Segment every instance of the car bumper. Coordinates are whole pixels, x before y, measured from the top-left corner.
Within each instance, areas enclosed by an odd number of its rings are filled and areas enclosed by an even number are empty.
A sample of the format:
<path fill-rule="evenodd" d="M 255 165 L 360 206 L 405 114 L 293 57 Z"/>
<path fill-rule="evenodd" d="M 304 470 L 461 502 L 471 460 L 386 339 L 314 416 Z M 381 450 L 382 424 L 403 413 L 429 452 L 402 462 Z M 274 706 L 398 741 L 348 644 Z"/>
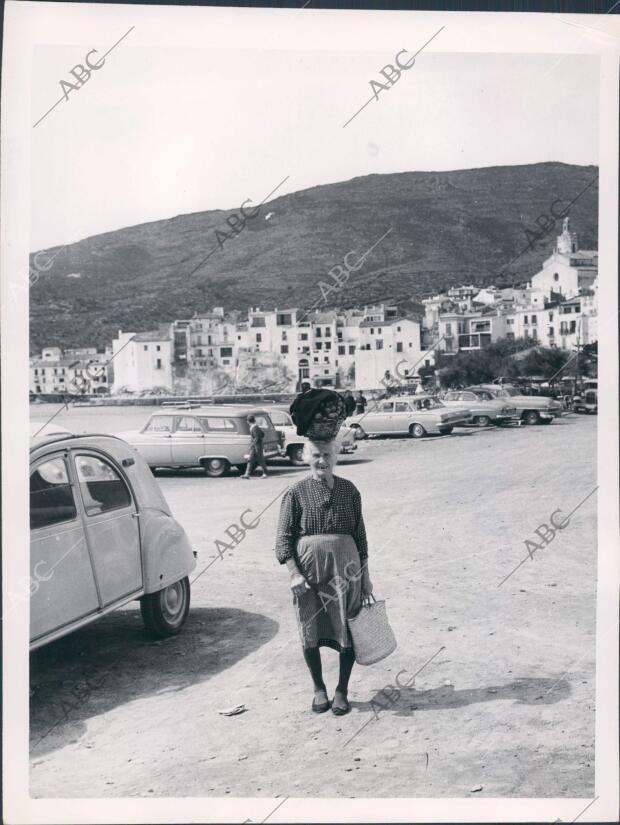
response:
<path fill-rule="evenodd" d="M 350 453 L 358 449 L 357 443 L 353 442 L 346 442 L 341 445 L 340 452 L 345 454 Z"/>

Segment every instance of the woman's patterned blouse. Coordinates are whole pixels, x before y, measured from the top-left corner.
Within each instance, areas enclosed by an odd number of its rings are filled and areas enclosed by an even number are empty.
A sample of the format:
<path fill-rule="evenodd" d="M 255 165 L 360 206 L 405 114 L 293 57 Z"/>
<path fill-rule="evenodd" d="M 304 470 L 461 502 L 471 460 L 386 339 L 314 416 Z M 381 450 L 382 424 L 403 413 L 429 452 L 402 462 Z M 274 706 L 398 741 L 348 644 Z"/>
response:
<path fill-rule="evenodd" d="M 351 481 L 334 475 L 334 485 L 331 492 L 325 482 L 310 477 L 297 482 L 288 489 L 282 500 L 276 538 L 276 557 L 281 564 L 294 557 L 297 540 L 303 536 L 326 534 L 342 534 L 351 535 L 355 542 L 362 562 L 368 557 L 367 541 L 362 512 L 360 493 Z"/>

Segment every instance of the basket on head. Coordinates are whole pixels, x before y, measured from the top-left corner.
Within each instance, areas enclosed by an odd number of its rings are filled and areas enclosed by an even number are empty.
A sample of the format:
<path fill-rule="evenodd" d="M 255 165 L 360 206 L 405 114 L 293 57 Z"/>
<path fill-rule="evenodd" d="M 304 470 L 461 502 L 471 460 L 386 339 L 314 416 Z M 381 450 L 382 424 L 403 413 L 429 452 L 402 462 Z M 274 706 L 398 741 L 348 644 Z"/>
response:
<path fill-rule="evenodd" d="M 309 439 L 320 441 L 329 441 L 335 439 L 340 428 L 346 417 L 346 409 L 344 401 L 340 395 L 334 392 L 322 402 L 315 412 L 309 425 L 306 434 Z"/>

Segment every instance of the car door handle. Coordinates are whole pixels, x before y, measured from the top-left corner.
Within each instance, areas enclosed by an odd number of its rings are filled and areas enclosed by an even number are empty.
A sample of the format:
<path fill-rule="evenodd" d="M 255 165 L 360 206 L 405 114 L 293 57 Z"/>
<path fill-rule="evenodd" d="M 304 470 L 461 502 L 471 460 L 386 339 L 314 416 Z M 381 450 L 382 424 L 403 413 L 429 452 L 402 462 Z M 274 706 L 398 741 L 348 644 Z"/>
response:
<path fill-rule="evenodd" d="M 140 513 L 136 512 L 135 512 L 131 514 L 132 519 L 133 518 L 136 519 L 140 517 Z"/>

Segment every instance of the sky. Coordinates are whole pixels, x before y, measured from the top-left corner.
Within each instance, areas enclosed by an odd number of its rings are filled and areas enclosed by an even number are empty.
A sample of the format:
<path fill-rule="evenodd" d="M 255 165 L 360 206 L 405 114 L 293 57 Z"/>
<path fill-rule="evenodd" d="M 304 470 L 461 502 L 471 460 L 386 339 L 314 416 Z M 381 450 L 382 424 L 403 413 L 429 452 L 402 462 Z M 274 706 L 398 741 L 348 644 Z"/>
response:
<path fill-rule="evenodd" d="M 370 52 L 153 48 L 132 46 L 130 33 L 82 87 L 72 92 L 32 130 L 31 178 L 31 251 L 44 249 L 119 228 L 204 210 L 237 208 L 248 198 L 257 203 L 289 176 L 274 196 L 373 173 L 460 169 L 554 161 L 584 165 L 598 163 L 598 58 L 586 55 L 498 54 L 422 52 L 392 87 L 385 89 L 344 128 L 344 124 L 373 94 L 370 79 L 386 81 L 379 72 L 394 56 L 383 51 Z M 58 78 L 72 79 L 68 69 L 84 59 L 85 47 L 36 46 L 33 53 L 32 123 L 63 95 Z"/>

